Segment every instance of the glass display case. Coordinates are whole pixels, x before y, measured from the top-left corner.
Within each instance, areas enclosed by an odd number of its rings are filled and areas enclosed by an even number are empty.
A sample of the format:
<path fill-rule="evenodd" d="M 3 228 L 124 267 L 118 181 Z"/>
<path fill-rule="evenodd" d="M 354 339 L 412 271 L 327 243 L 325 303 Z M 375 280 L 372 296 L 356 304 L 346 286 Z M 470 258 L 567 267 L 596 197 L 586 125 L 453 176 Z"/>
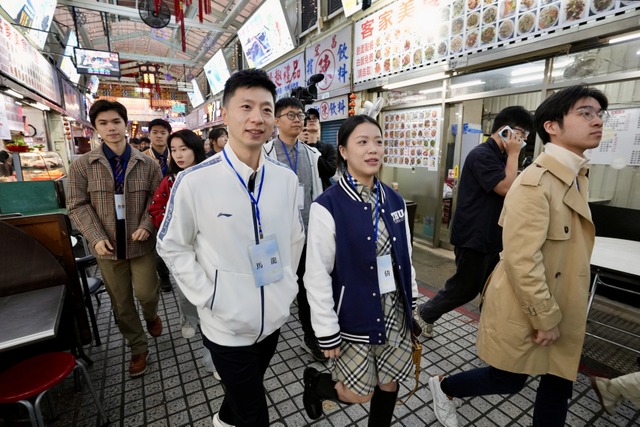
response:
<path fill-rule="evenodd" d="M 13 152 L 13 165 L 15 172 L 16 179 L 19 181 L 31 181 L 54 180 L 58 180 L 66 177 L 66 172 L 62 158 L 57 152 L 27 152 L 21 153 Z"/>

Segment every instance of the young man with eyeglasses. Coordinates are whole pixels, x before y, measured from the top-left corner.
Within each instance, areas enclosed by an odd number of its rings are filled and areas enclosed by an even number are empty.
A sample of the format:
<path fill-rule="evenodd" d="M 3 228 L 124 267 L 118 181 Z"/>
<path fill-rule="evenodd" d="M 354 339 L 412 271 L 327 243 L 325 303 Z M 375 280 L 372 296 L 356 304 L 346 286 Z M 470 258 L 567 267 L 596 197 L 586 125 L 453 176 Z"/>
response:
<path fill-rule="evenodd" d="M 599 90 L 577 85 L 561 90 L 543 101 L 535 113 L 535 127 L 546 149 L 515 181 L 506 197 L 500 219 L 503 228 L 504 252 L 486 287 L 476 343 L 478 355 L 488 366 L 471 370 L 444 378 L 435 376 L 429 380 L 436 417 L 446 427 L 457 427 L 456 405 L 451 399 L 494 394 L 514 394 L 521 390 L 531 375 L 540 375 L 533 412 L 533 427 L 560 427 L 565 425 L 569 401 L 579 365 L 585 334 L 589 284 L 590 259 L 595 237 L 595 231 L 588 204 L 587 158 L 584 150 L 598 148 L 607 114 L 608 100 Z"/>
<path fill-rule="evenodd" d="M 306 115 L 303 110 L 303 105 L 297 98 L 287 97 L 277 101 L 275 105 L 275 123 L 278 129 L 278 137 L 264 145 L 264 149 L 267 155 L 290 167 L 298 177 L 299 183 L 298 191 L 301 213 L 305 229 L 308 227 L 310 205 L 323 190 L 318 164 L 321 156 L 317 149 L 300 142 L 298 138 L 303 129 L 303 125 Z M 327 360 L 320 349 L 311 324 L 310 310 L 303 278 L 305 271 L 306 248 L 305 244 L 296 274 L 299 288 L 297 297 L 298 307 L 298 315 L 304 334 L 304 338 L 300 345 L 302 349 L 311 355 L 316 361 L 323 362 Z"/>
<path fill-rule="evenodd" d="M 442 315 L 471 301 L 480 293 L 489 275 L 497 263 L 502 246 L 502 229 L 497 223 L 503 206 L 504 198 L 517 176 L 519 154 L 528 135 L 533 126 L 532 115 L 520 105 L 506 108 L 499 112 L 494 121 L 491 135 L 486 142 L 472 149 L 466 157 L 459 184 L 457 208 L 454 215 L 451 236 L 451 242 L 454 246 L 456 271 L 447 281 L 442 289 L 426 303 L 417 308 L 415 320 L 422 329 L 422 336 L 433 337 L 433 325 Z"/>

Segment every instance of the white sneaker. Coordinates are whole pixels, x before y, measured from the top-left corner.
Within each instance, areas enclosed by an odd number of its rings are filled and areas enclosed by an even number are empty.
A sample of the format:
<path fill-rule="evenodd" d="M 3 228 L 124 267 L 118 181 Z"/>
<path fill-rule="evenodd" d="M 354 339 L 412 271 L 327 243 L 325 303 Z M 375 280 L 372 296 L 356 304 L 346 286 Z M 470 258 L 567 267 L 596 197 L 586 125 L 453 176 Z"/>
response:
<path fill-rule="evenodd" d="M 218 372 L 216 371 L 214 371 L 213 374 L 214 378 L 219 381 L 221 381 L 221 378 Z"/>
<path fill-rule="evenodd" d="M 419 310 L 416 308 L 413 313 L 413 318 L 414 320 L 421 329 L 422 331 L 421 335 L 427 338 L 429 338 L 433 337 L 434 333 L 433 332 L 433 325 L 432 323 L 428 323 L 422 319 L 419 313 Z"/>
<path fill-rule="evenodd" d="M 212 421 L 214 427 L 234 427 L 233 425 L 226 423 L 220 420 L 219 413 L 215 413 L 217 414 L 214 414 Z"/>
<path fill-rule="evenodd" d="M 189 339 L 194 337 L 196 333 L 196 329 L 191 324 L 189 321 L 185 319 L 182 324 L 182 326 L 181 330 L 183 338 L 188 339 Z"/>
<path fill-rule="evenodd" d="M 440 380 L 439 376 L 432 376 L 429 380 L 429 386 L 433 399 L 433 409 L 437 419 L 444 427 L 458 427 L 458 422 L 456 410 L 456 406 L 453 400 L 450 400 L 446 394 L 442 390 L 440 386 Z"/>

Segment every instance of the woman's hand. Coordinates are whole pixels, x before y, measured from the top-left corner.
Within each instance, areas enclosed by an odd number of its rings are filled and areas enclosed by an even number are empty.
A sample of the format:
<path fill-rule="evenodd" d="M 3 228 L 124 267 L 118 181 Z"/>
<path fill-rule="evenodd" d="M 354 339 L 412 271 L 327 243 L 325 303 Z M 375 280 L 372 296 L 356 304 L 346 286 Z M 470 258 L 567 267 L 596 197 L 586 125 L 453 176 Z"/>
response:
<path fill-rule="evenodd" d="M 324 355 L 328 358 L 331 359 L 337 359 L 340 355 L 340 347 L 338 347 L 333 349 L 327 350 L 322 350 Z"/>

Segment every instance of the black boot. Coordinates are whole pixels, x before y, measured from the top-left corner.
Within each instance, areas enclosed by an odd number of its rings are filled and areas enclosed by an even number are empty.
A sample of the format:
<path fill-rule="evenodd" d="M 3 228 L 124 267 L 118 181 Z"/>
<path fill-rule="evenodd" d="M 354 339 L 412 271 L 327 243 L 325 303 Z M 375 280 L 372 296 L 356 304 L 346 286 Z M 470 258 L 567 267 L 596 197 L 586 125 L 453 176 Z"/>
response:
<path fill-rule="evenodd" d="M 331 375 L 326 373 L 321 374 L 315 368 L 306 368 L 303 375 L 304 384 L 303 403 L 306 413 L 310 419 L 317 419 L 323 414 L 322 405 L 322 400 L 329 400 L 338 401 L 338 396 L 335 387 L 336 382 L 332 380 Z"/>
<path fill-rule="evenodd" d="M 368 423 L 368 427 L 389 427 L 391 424 L 398 394 L 398 388 L 393 392 L 383 391 L 376 385 L 370 404 L 370 413 Z"/>

